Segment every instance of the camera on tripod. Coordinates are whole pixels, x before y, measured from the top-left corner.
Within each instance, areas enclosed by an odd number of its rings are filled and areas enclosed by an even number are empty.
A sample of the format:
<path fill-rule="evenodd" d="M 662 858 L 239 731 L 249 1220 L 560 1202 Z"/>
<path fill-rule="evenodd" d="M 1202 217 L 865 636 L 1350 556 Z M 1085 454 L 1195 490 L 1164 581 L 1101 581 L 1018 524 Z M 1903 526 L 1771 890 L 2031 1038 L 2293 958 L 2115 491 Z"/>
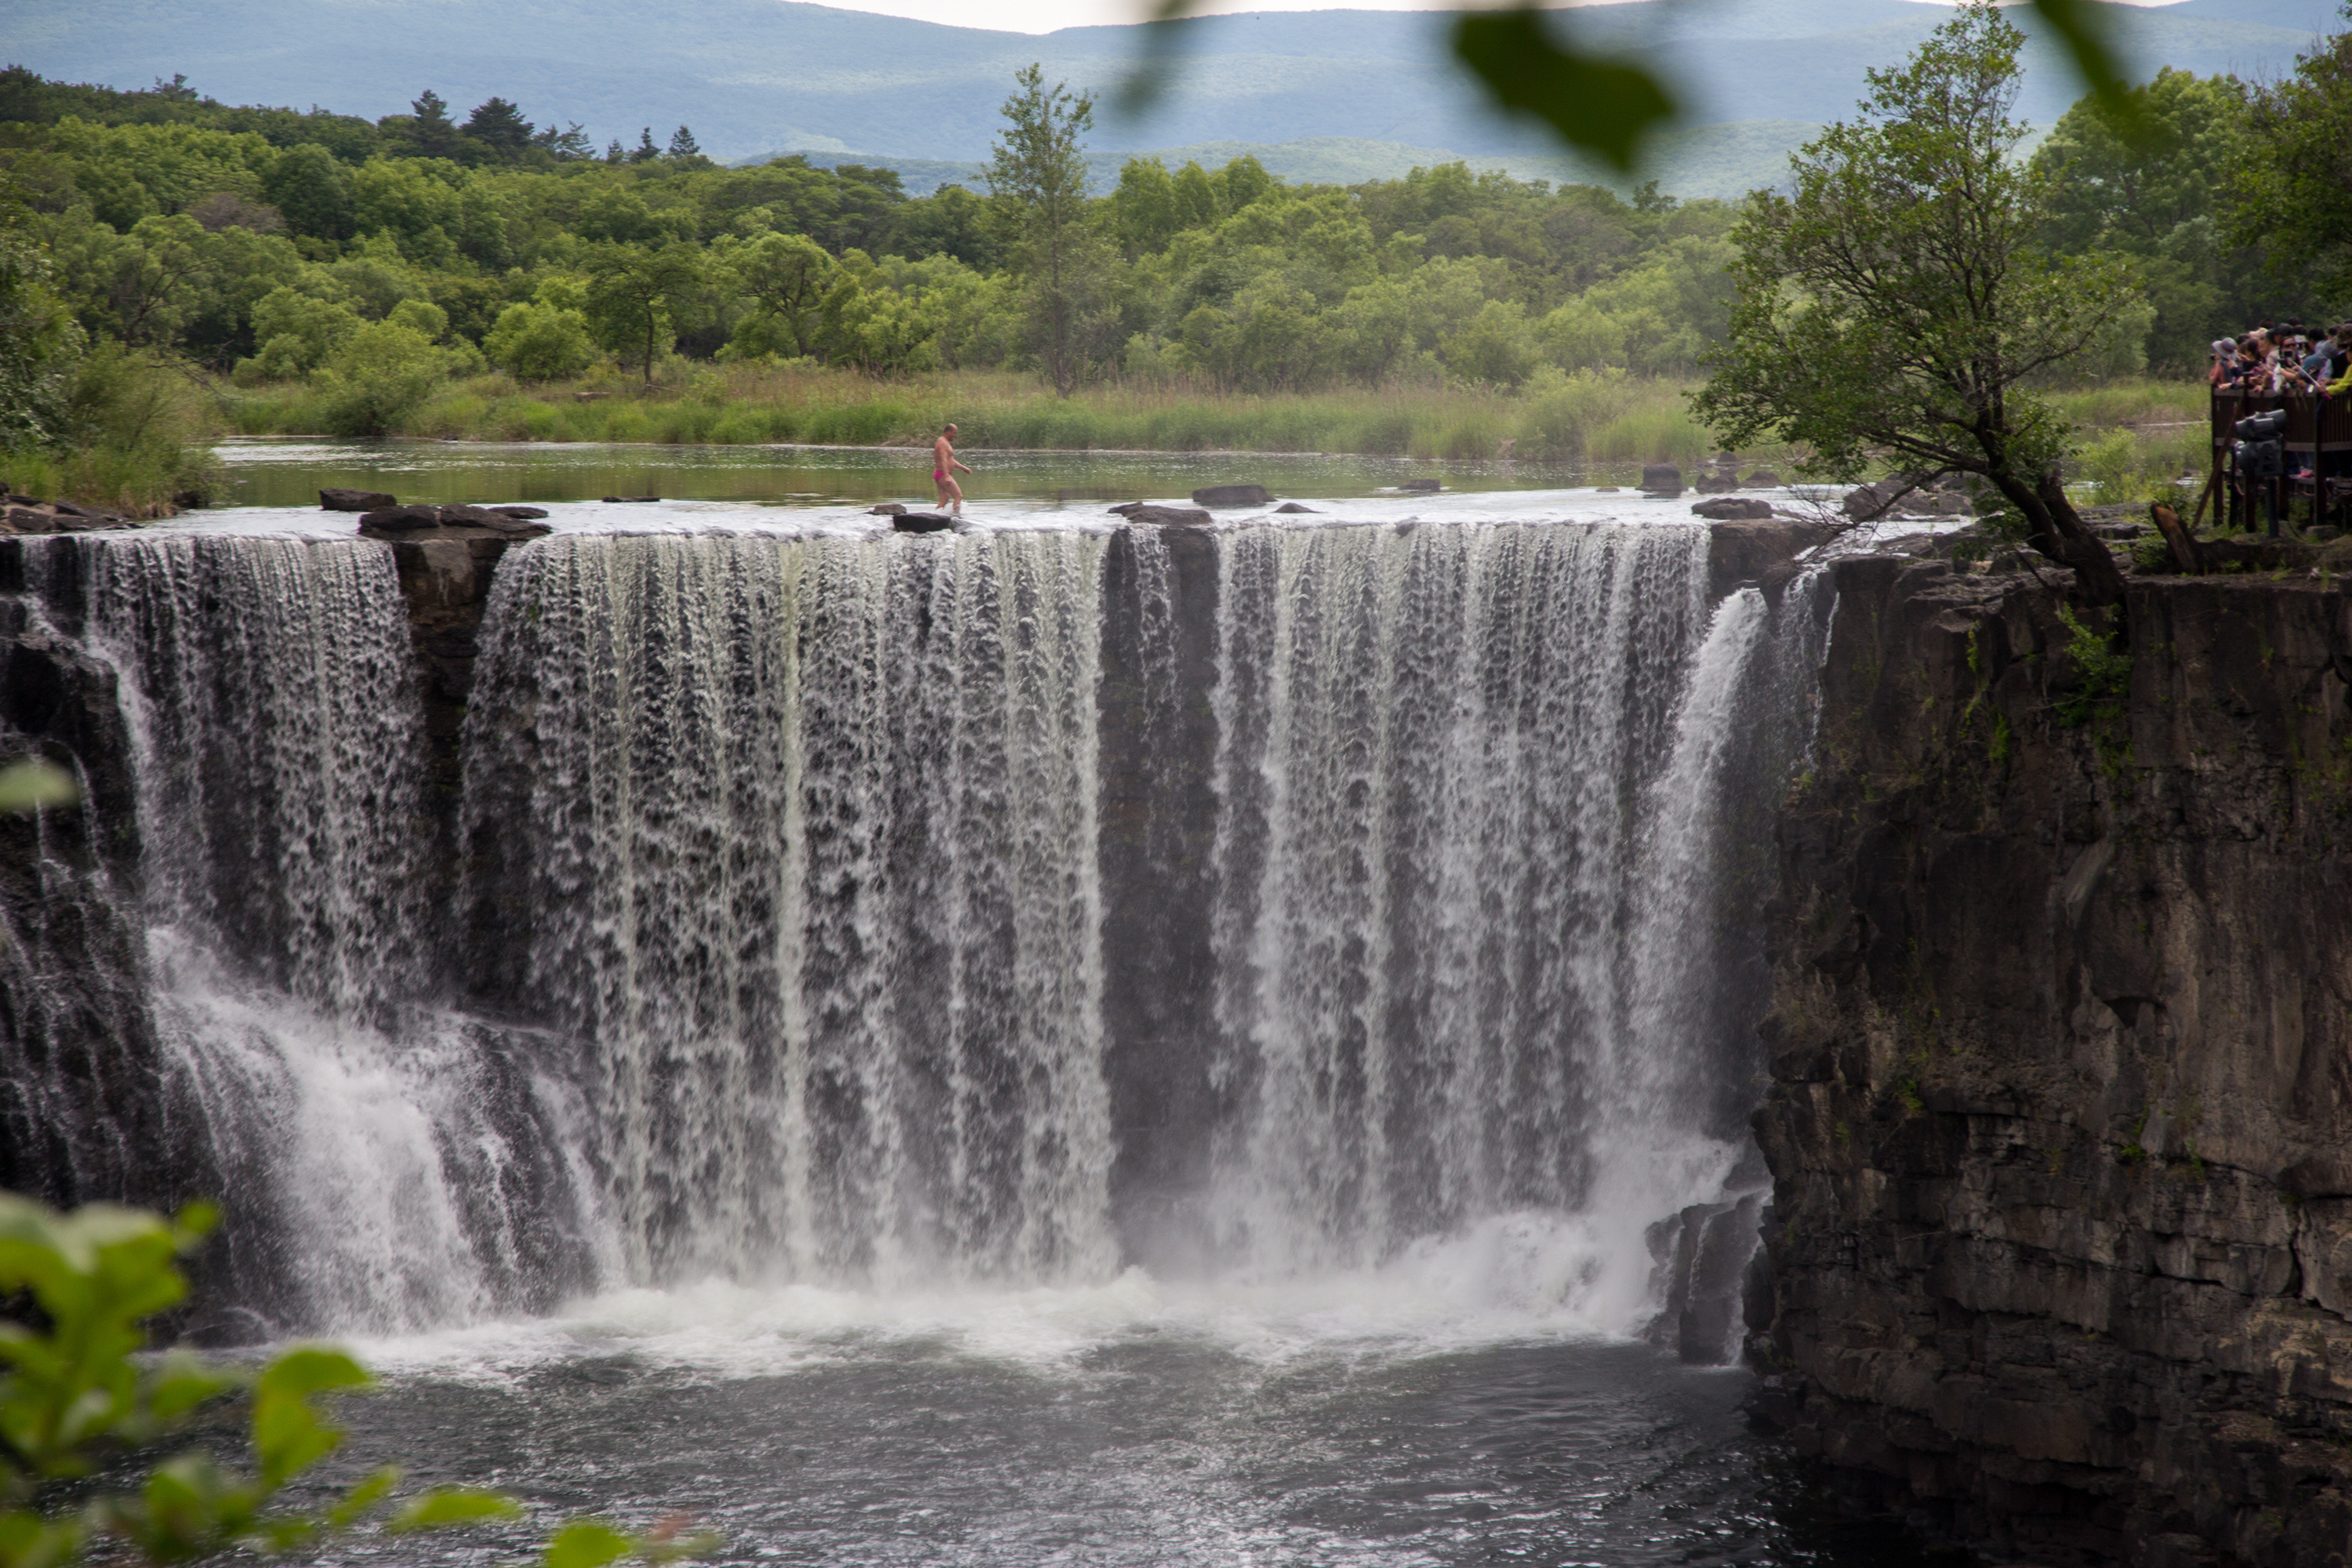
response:
<path fill-rule="evenodd" d="M 2284 409 L 2273 409 L 2255 414 L 2237 422 L 2234 452 L 2241 475 L 2249 479 L 2278 478 L 2284 471 L 2283 437 L 2287 416 Z"/>

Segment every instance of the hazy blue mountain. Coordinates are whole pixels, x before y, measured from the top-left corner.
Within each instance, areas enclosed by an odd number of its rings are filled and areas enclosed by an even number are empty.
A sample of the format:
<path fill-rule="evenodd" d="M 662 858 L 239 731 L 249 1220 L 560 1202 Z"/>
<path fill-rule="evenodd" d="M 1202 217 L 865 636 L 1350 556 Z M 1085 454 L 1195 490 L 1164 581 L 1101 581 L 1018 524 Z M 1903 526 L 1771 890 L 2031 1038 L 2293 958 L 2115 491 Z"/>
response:
<path fill-rule="evenodd" d="M 1101 90 L 1122 81 L 1139 48 L 1135 27 L 1081 27 L 1039 37 L 944 26 L 782 0 L 675 0 L 656 7 L 594 0 L 212 0 L 202 7 L 153 0 L 8 0 L 0 9 L 0 58 L 54 77 L 133 88 L 177 73 L 221 100 L 319 106 L 373 116 L 402 110 L 427 85 L 461 109 L 502 93 L 536 120 L 582 120 L 598 142 L 688 123 L 712 155 L 737 159 L 763 149 L 804 150 L 903 164 L 967 163 L 985 156 L 1013 69 L 1034 59 L 1052 76 Z M 1200 18 L 1181 26 L 1186 48 L 1175 82 L 1152 112 L 1133 121 L 1105 115 L 1094 145 L 1104 153 L 1223 143 L 1298 149 L 1319 143 L 1323 168 L 1376 156 L 1340 144 L 1385 143 L 1520 168 L 1554 159 L 1554 149 L 1532 130 L 1491 114 L 1444 51 L 1444 16 L 1340 10 Z M 1640 0 L 1566 13 L 1562 26 L 1631 54 L 1654 57 L 1681 85 L 1685 140 L 1664 147 L 1656 172 L 1671 189 L 1682 176 L 1737 184 L 1736 168 L 1778 165 L 1760 121 L 1807 127 L 1848 114 L 1870 66 L 1895 62 L 1948 13 L 1912 0 Z M 2115 8 L 2128 54 L 2143 75 L 2166 63 L 2201 71 L 2280 72 L 2329 22 L 2327 0 L 2188 0 L 2165 9 Z M 2021 108 L 2045 125 L 2077 95 L 2074 82 L 2037 47 Z"/>
<path fill-rule="evenodd" d="M 1171 170 L 1190 160 L 1213 169 L 1246 154 L 1286 181 L 1343 184 L 1401 177 L 1413 169 L 1465 160 L 1479 169 L 1499 169 L 1521 178 L 1597 184 L 1629 192 L 1633 183 L 1603 169 L 1547 153 L 1504 155 L 1470 153 L 1406 143 L 1339 137 L 1312 137 L 1279 143 L 1221 141 L 1134 152 L 1097 152 L 1089 158 L 1096 189 L 1100 193 L 1115 186 L 1121 164 L 1131 156 L 1157 156 Z M 1818 132 L 1819 126 L 1799 121 L 1758 121 L 1685 127 L 1662 135 L 1649 174 L 1663 188 L 1686 197 L 1735 198 L 1752 189 L 1778 184 L 1785 174 L 1787 152 Z M 898 158 L 869 152 L 794 149 L 818 167 L 881 163 L 897 170 L 908 195 L 924 195 L 950 182 L 984 192 L 985 163 Z M 780 151 L 737 161 L 751 165 L 786 154 Z"/>

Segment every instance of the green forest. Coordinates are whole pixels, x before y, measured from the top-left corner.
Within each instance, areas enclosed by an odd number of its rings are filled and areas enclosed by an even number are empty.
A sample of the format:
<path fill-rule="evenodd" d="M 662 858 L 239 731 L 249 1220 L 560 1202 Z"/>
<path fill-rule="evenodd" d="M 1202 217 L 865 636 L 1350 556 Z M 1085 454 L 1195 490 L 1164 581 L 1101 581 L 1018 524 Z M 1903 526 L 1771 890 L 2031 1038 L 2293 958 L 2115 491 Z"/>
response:
<path fill-rule="evenodd" d="M 450 435 L 503 439 L 893 442 L 952 415 L 977 446 L 1288 448 L 1622 461 L 1696 457 L 1708 442 L 1682 403 L 1730 321 L 1738 205 L 1515 179 L 1457 163 L 1348 186 L 1282 182 L 1245 157 L 1214 169 L 1129 159 L 1112 189 L 1088 189 L 1084 152 L 1094 107 L 1025 71 L 1013 83 L 985 186 L 908 198 L 892 170 L 782 159 L 742 169 L 716 165 L 685 126 L 596 149 L 575 125 L 538 124 L 501 97 L 461 111 L 428 91 L 384 120 L 219 105 L 176 80 L 136 92 L 52 82 L 15 68 L 0 74 L 0 293 L 10 363 L 0 368 L 0 432 L 20 489 L 42 482 L 151 511 L 203 494 L 202 432 Z M 2179 403 L 2215 335 L 2342 299 L 2326 194 L 2292 189 L 2300 147 L 2343 117 L 2341 38 L 2271 88 L 2167 71 L 2133 93 L 2128 114 L 2085 98 L 2031 154 L 2050 246 L 2128 258 L 2141 295 L 2126 330 L 2070 369 L 2074 382 Z"/>

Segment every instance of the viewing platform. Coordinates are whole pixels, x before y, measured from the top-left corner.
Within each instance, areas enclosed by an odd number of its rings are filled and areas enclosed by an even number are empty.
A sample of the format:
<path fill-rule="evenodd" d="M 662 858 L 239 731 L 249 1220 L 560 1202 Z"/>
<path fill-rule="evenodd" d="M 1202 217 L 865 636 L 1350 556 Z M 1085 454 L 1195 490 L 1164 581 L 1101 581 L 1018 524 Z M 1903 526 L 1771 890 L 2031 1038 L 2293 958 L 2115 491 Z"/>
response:
<path fill-rule="evenodd" d="M 2273 535 L 2297 499 L 2308 500 L 2312 521 L 2352 501 L 2352 397 L 2215 391 L 2210 400 L 2210 456 L 2207 494 L 2212 497 L 2216 516 L 2235 529 L 2252 527 L 2254 502 L 2262 500 Z M 2241 423 L 2273 410 L 2286 416 L 2275 439 L 2277 450 L 2266 456 L 2255 449 L 2266 444 L 2243 440 L 2238 434 Z"/>

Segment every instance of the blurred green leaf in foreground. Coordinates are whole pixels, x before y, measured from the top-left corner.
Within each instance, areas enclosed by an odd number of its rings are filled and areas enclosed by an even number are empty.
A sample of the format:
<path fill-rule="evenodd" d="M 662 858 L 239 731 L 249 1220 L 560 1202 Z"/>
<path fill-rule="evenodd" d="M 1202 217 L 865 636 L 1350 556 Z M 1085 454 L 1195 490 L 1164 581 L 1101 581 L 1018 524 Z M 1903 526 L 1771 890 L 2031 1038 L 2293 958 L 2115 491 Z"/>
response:
<path fill-rule="evenodd" d="M 1669 124 L 1678 110 L 1666 85 L 1638 62 L 1589 49 L 1576 41 L 1570 8 L 1522 5 L 1505 9 L 1465 10 L 1454 24 L 1453 52 L 1501 108 L 1541 120 L 1568 145 L 1626 174 L 1637 168 L 1643 138 Z M 2090 0 L 2026 0 L 2055 37 L 2094 93 L 2118 116 L 2129 118 L 2134 105 L 2106 35 L 2106 22 Z M 1147 106 L 1166 86 L 1181 43 L 1172 26 L 1193 9 L 1197 0 L 1161 0 L 1146 36 L 1144 53 L 1119 100 L 1129 113 Z M 1708 0 L 1692 0 L 1702 11 Z"/>
<path fill-rule="evenodd" d="M 277 1506 L 285 1486 L 339 1448 L 344 1436 L 318 1405 L 321 1395 L 367 1389 L 372 1377 L 344 1352 L 317 1345 L 288 1349 L 257 1370 L 211 1362 L 184 1352 L 148 1353 L 147 1321 L 186 1295 L 177 1259 L 198 1245 L 217 1220 L 210 1205 L 190 1205 L 174 1219 L 100 1203 L 61 1215 L 22 1196 L 0 1193 L 0 1568 L 67 1568 L 86 1559 L 160 1564 L 189 1562 L 236 1549 L 285 1552 L 362 1524 L 390 1504 L 398 1471 L 378 1468 L 315 1512 Z M 629 1557 L 656 1563 L 708 1552 L 715 1542 L 667 1528 L 641 1536 L 588 1520 L 564 1525 L 541 1555 L 542 1568 L 596 1568 Z M 488 1491 L 441 1489 L 403 1501 L 382 1524 L 392 1531 L 518 1520 L 522 1512 L 512 1500 Z M 154 1460 L 148 1452 L 234 1401 L 243 1403 L 249 1421 L 250 1468 L 229 1467 L 202 1447 Z M 107 1486 L 130 1472 L 128 1490 Z"/>
<path fill-rule="evenodd" d="M 23 813 L 51 806 L 69 805 L 79 800 L 79 790 L 72 775 L 56 765 L 37 757 L 28 757 L 0 769 L 0 813 Z"/>

